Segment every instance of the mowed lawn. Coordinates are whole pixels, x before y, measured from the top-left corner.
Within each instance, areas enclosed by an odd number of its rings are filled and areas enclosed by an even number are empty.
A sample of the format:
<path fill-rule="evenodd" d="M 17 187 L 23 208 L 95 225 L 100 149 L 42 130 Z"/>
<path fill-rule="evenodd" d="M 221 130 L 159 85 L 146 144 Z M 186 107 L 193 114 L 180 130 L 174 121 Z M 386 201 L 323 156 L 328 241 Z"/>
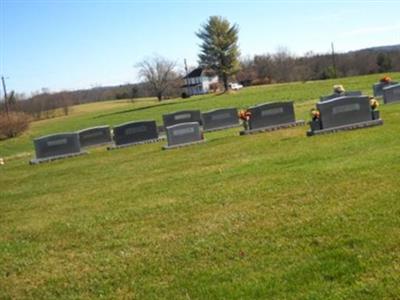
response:
<path fill-rule="evenodd" d="M 90 150 L 89 155 L 33 166 L 27 164 L 33 153 L 32 137 L 104 124 L 114 125 L 132 120 L 153 119 L 160 121 L 163 113 L 184 109 L 199 109 L 203 111 L 221 107 L 245 107 L 262 102 L 280 100 L 295 100 L 297 119 L 309 119 L 308 113 L 320 95 L 329 94 L 334 83 L 343 83 L 348 90 L 360 90 L 371 95 L 371 87 L 380 75 L 373 75 L 335 80 L 253 87 L 227 95 L 212 95 L 159 102 L 151 100 L 132 103 L 128 101 L 107 102 L 76 106 L 68 116 L 33 123 L 29 132 L 13 140 L 0 142 L 0 157 L 6 157 L 6 164 L 0 167 L 0 299 L 331 299 L 400 299 L 400 104 L 380 105 L 384 126 L 308 138 L 304 135 L 308 127 L 299 127 L 248 136 L 238 136 L 239 128 L 206 134 L 206 144 L 166 151 L 160 150 L 164 142 L 108 151 L 102 147 Z M 400 79 L 400 73 L 390 74 L 395 79 Z"/>

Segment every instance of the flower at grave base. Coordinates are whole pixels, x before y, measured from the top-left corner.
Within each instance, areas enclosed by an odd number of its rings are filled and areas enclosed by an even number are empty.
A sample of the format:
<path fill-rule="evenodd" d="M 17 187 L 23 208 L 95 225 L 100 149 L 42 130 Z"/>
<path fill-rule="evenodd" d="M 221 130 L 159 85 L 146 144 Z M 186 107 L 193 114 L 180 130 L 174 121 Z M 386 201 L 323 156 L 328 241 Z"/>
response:
<path fill-rule="evenodd" d="M 382 83 L 390 83 L 392 81 L 391 77 L 387 76 L 385 76 L 381 78 L 380 81 Z"/>
<path fill-rule="evenodd" d="M 333 88 L 333 92 L 336 93 L 340 93 L 338 94 L 343 93 L 345 92 L 344 86 L 343 88 L 343 85 L 334 85 Z"/>
<path fill-rule="evenodd" d="M 241 110 L 239 113 L 239 118 L 244 121 L 249 121 L 251 117 L 251 112 L 247 110 Z"/>
<path fill-rule="evenodd" d="M 379 103 L 375 98 L 371 97 L 370 100 L 370 105 L 372 109 L 373 110 L 377 109 L 379 107 Z"/>
<path fill-rule="evenodd" d="M 313 121 L 318 120 L 320 117 L 320 111 L 314 108 L 312 109 L 311 109 L 310 113 Z"/>
<path fill-rule="evenodd" d="M 0 158 L 0 165 L 4 165 L 5 163 L 3 158 Z"/>

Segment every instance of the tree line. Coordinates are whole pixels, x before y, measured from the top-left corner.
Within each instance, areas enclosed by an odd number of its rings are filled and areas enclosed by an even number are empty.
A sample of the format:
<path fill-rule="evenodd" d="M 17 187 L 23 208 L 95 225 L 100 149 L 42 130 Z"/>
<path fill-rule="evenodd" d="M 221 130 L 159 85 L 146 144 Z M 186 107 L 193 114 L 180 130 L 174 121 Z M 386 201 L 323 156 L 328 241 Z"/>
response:
<path fill-rule="evenodd" d="M 259 55 L 240 59 L 237 68 L 237 72 L 227 76 L 227 81 L 237 81 L 245 86 L 296 81 L 304 81 L 318 80 L 396 71 L 400 71 L 400 48 L 386 51 L 366 50 L 335 54 L 335 61 L 336 71 L 333 65 L 333 58 L 331 54 L 322 54 L 308 53 L 303 56 L 295 56 L 286 49 L 281 49 L 275 53 Z M 154 57 L 141 63 L 148 68 L 147 79 L 140 83 L 105 87 L 98 87 L 73 91 L 52 92 L 44 88 L 29 97 L 14 93 L 9 101 L 11 109 L 29 114 L 33 119 L 40 119 L 52 117 L 57 110 L 59 114 L 68 114 L 70 106 L 100 101 L 126 99 L 133 99 L 148 97 L 156 97 L 160 99 L 180 97 L 182 91 L 180 87 L 183 83 L 184 72 L 176 70 L 176 66 L 171 61 L 158 57 Z M 151 69 L 154 62 L 163 65 L 167 65 L 171 68 L 164 84 L 161 80 L 152 82 Z M 0 110 L 4 111 L 4 100 L 0 104 Z M 145 76 L 146 71 L 142 70 L 142 75 Z M 223 82 L 219 90 L 223 89 Z M 160 88 L 162 93 L 156 91 Z"/>
<path fill-rule="evenodd" d="M 297 56 L 292 54 L 286 49 L 281 49 L 273 54 L 256 55 L 251 58 L 246 58 L 241 60 L 241 69 L 237 73 L 235 78 L 244 85 L 251 85 L 277 83 L 297 81 L 303 81 L 320 80 L 336 78 L 389 72 L 400 71 L 400 44 L 399 46 L 386 49 L 382 48 L 361 50 L 352 52 L 342 53 L 332 55 L 331 53 L 323 54 L 318 54 L 310 52 L 302 56 Z"/>

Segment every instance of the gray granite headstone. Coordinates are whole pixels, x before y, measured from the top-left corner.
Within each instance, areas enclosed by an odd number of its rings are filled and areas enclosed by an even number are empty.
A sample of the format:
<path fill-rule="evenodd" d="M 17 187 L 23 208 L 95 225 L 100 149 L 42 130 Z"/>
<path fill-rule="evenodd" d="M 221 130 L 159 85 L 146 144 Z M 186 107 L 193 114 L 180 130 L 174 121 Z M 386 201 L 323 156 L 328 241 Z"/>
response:
<path fill-rule="evenodd" d="M 375 83 L 373 86 L 373 91 L 374 97 L 382 97 L 383 95 L 383 89 L 392 85 L 396 85 L 400 83 L 398 82 L 390 81 L 392 82 L 386 82 L 388 83 L 383 82 Z"/>
<path fill-rule="evenodd" d="M 252 130 L 277 125 L 292 123 L 296 122 L 295 117 L 293 102 L 277 102 L 271 103 L 262 104 L 248 108 L 251 113 L 251 117 L 249 121 L 249 129 Z"/>
<path fill-rule="evenodd" d="M 320 118 L 323 129 L 364 122 L 372 120 L 372 115 L 368 96 L 356 96 L 352 97 L 342 97 L 318 103 L 317 104 L 317 108 L 320 112 Z"/>
<path fill-rule="evenodd" d="M 66 156 L 81 153 L 81 149 L 80 144 L 79 137 L 78 133 L 61 133 L 57 134 L 49 135 L 34 139 L 34 144 L 36 155 L 36 159 L 44 159 L 61 156 Z"/>
<path fill-rule="evenodd" d="M 149 121 L 130 122 L 119 125 L 113 128 L 115 144 L 118 146 L 121 145 L 137 143 L 149 140 L 153 140 L 158 139 L 158 132 L 156 123 L 153 119 Z"/>
<path fill-rule="evenodd" d="M 111 134 L 109 126 L 96 126 L 98 127 L 94 127 L 85 129 L 78 131 L 80 142 L 81 147 L 83 148 L 91 146 L 100 145 L 110 143 L 112 142 Z"/>
<path fill-rule="evenodd" d="M 203 129 L 206 131 L 221 129 L 236 126 L 239 124 L 238 113 L 236 108 L 226 108 L 222 109 L 218 109 L 209 111 L 202 114 L 203 120 Z"/>
<path fill-rule="evenodd" d="M 345 91 L 345 96 L 362 96 L 362 92 L 360 91 L 347 91 L 346 93 Z"/>
<path fill-rule="evenodd" d="M 349 96 L 351 97 L 354 96 L 361 96 L 362 94 L 362 92 L 360 91 L 347 91 L 349 92 L 339 93 L 341 94 L 336 93 L 330 94 L 332 95 L 325 96 L 321 96 L 320 99 L 321 102 L 331 100 L 337 98 Z"/>
<path fill-rule="evenodd" d="M 400 102 L 400 84 L 396 84 L 398 85 L 393 85 L 383 88 L 383 95 L 384 103 L 387 104 L 387 103 Z"/>
<path fill-rule="evenodd" d="M 164 128 L 177 124 L 183 123 L 194 122 L 198 122 L 201 126 L 202 124 L 202 116 L 200 110 L 183 110 L 185 111 L 180 111 L 168 114 L 164 114 L 163 116 L 163 120 Z"/>
<path fill-rule="evenodd" d="M 202 135 L 200 129 L 199 122 L 189 122 L 187 123 L 183 123 L 170 126 L 166 128 L 168 147 L 185 144 L 198 142 L 202 140 Z"/>

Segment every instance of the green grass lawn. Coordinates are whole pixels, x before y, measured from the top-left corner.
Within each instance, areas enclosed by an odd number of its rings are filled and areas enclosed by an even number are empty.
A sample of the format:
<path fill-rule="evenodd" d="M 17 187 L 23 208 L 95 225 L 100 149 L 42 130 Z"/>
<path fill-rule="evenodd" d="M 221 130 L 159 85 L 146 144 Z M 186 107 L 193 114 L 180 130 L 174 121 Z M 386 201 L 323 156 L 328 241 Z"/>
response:
<path fill-rule="evenodd" d="M 385 125 L 376 127 L 309 138 L 305 137 L 306 127 L 297 127 L 273 132 L 247 136 L 238 136 L 239 128 L 206 134 L 207 143 L 168 151 L 160 150 L 164 142 L 110 151 L 103 148 L 92 149 L 89 155 L 33 166 L 27 164 L 33 154 L 32 137 L 104 124 L 114 125 L 132 120 L 153 119 L 160 121 L 163 113 L 194 108 L 204 111 L 220 107 L 245 107 L 262 102 L 278 100 L 295 100 L 297 119 L 309 119 L 308 112 L 320 95 L 329 94 L 334 83 L 343 83 L 348 90 L 360 90 L 371 95 L 371 86 L 380 76 L 373 75 L 329 81 L 273 85 L 247 88 L 230 95 L 193 97 L 187 100 L 173 100 L 160 103 L 153 100 L 131 103 L 127 101 L 97 103 L 74 107 L 71 115 L 33 123 L 29 131 L 16 139 L 0 142 L 0 157 L 6 157 L 6 164 L 0 168 L 0 299 L 258 299 L 399 299 L 400 292 L 400 104 L 381 105 L 380 109 Z M 400 79 L 400 73 L 393 73 L 392 78 Z"/>

